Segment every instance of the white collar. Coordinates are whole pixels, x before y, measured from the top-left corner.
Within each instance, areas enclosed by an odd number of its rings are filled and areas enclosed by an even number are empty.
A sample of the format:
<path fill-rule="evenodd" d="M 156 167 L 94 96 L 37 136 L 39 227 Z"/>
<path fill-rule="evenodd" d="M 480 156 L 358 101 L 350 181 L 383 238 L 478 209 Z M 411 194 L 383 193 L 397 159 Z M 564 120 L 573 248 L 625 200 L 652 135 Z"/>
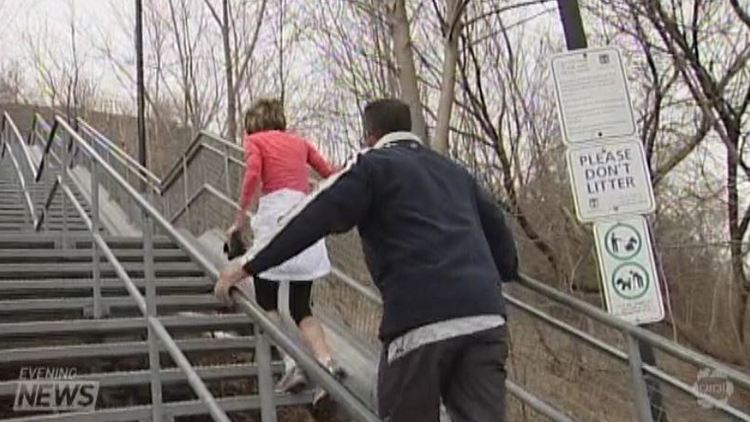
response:
<path fill-rule="evenodd" d="M 422 140 L 417 136 L 411 132 L 403 131 L 396 132 L 392 132 L 385 135 L 380 138 L 372 148 L 380 148 L 388 144 L 399 141 L 413 141 L 422 144 Z"/>

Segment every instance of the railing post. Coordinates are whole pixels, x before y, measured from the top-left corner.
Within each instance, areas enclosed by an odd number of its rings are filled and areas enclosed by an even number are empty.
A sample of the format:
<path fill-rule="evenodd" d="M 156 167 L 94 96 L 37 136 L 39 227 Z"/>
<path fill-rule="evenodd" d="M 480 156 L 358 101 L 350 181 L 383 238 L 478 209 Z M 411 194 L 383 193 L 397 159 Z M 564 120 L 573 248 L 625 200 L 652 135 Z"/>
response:
<path fill-rule="evenodd" d="M 5 135 L 6 130 L 4 126 L 2 130 L 0 133 L 0 159 L 4 158 L 6 148 Z"/>
<path fill-rule="evenodd" d="M 258 385 L 261 407 L 261 418 L 262 422 L 277 422 L 276 409 L 273 402 L 273 381 L 271 367 L 271 352 L 269 343 L 260 327 L 257 324 L 255 328 L 256 344 L 256 363 L 258 370 Z"/>
<path fill-rule="evenodd" d="M 155 277 L 153 255 L 153 241 L 152 236 L 153 230 L 153 226 L 151 218 L 144 209 L 142 213 L 143 219 L 142 229 L 143 235 L 144 275 L 144 279 L 146 294 L 147 315 L 145 320 L 148 331 L 149 359 L 152 414 L 152 421 L 157 422 L 162 421 L 163 414 L 162 409 L 162 389 L 160 375 L 160 363 L 158 338 L 152 327 L 148 322 L 148 317 L 157 317 L 156 294 Z"/>
<path fill-rule="evenodd" d="M 183 173 L 182 171 L 183 182 L 184 205 L 187 215 L 188 224 L 188 228 L 192 229 L 192 222 L 190 209 L 189 202 L 189 183 L 187 169 L 186 157 L 184 154 L 182 157 L 182 163 Z"/>
<path fill-rule="evenodd" d="M 94 318 L 98 319 L 102 317 L 101 300 L 101 283 L 100 256 L 97 243 L 94 241 L 93 234 L 99 233 L 100 222 L 99 219 L 99 196 L 98 167 L 96 161 L 92 159 L 90 162 L 91 190 L 90 194 L 91 200 L 92 250 L 93 270 L 93 296 L 94 306 L 93 308 Z"/>
<path fill-rule="evenodd" d="M 663 406 L 663 399 L 659 382 L 657 379 L 650 374 L 644 372 L 645 381 L 648 393 L 649 393 L 649 400 L 651 408 L 651 412 L 654 422 L 668 422 L 668 419 L 666 410 Z M 642 362 L 647 365 L 656 366 L 656 357 L 652 345 L 646 342 L 638 341 Z"/>
<path fill-rule="evenodd" d="M 225 186 L 226 190 L 225 192 L 227 196 L 232 196 L 232 193 L 230 189 L 231 184 L 230 186 L 229 163 L 229 149 L 226 145 L 224 148 L 224 164 L 225 182 Z"/>
<path fill-rule="evenodd" d="M 639 422 L 653 422 L 649 395 L 642 368 L 642 361 L 638 341 L 635 337 L 628 333 L 625 333 L 628 350 L 628 358 L 633 386 L 634 402 L 638 416 Z"/>
<path fill-rule="evenodd" d="M 68 136 L 67 142 L 63 141 L 62 155 L 63 154 L 60 172 L 60 176 L 61 180 L 60 187 L 63 188 L 67 186 L 68 164 L 71 154 L 68 146 L 72 146 L 73 141 L 71 136 Z M 62 244 L 63 248 L 67 248 L 69 246 L 68 239 L 68 224 L 67 211 L 68 207 L 67 198 L 64 193 L 64 189 L 61 189 L 62 225 Z M 54 142 L 54 133 L 52 133 L 49 142 Z"/>

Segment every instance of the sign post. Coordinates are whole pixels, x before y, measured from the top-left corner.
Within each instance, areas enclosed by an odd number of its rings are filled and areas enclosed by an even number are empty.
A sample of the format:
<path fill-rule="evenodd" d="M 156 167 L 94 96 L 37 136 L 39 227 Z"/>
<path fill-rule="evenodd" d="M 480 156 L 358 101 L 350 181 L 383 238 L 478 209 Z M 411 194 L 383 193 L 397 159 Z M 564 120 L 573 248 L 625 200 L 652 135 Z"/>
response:
<path fill-rule="evenodd" d="M 664 318 L 663 303 L 646 220 L 640 215 L 652 213 L 656 208 L 649 170 L 642 144 L 634 139 L 637 131 L 621 55 L 617 48 L 605 47 L 576 50 L 552 57 L 552 70 L 563 138 L 568 147 L 566 157 L 577 217 L 583 223 L 593 223 L 605 302 L 609 312 L 636 324 L 657 322 Z"/>
<path fill-rule="evenodd" d="M 577 0 L 558 0 L 558 6 L 568 49 L 576 51 L 556 56 L 552 61 L 552 66 L 560 118 L 564 141 L 570 145 L 591 141 L 599 141 L 596 146 L 604 148 L 603 142 L 615 139 L 635 137 L 637 131 L 621 57 L 618 50 L 609 48 L 588 49 Z M 645 191 L 633 175 L 632 186 L 627 180 L 625 184 L 629 199 L 623 202 L 609 195 L 604 198 L 590 195 L 580 198 L 579 189 L 574 188 L 578 218 L 583 221 L 593 220 L 604 215 L 617 216 L 624 212 L 640 214 L 653 212 L 655 207 L 649 176 L 645 178 Z M 659 384 L 645 379 L 649 390 L 648 399 L 651 404 L 650 415 L 639 408 L 639 413 L 647 416 L 643 420 L 666 421 L 666 414 L 663 410 Z M 638 342 L 637 353 L 645 364 L 656 365 L 656 360 L 650 344 Z M 572 150 L 568 155 L 568 165 L 573 186 L 582 186 L 582 181 L 575 181 L 572 162 L 582 157 Z M 629 164 L 636 173 L 648 175 L 648 168 L 644 159 L 637 163 Z M 650 259 L 652 270 L 654 261 L 649 241 L 647 248 L 641 248 L 640 253 Z M 654 276 L 653 290 L 661 303 L 658 281 Z M 630 320 L 648 320 L 649 316 L 645 311 L 640 318 L 625 317 Z M 614 313 L 612 301 L 608 300 L 607 306 L 609 311 Z M 645 226 L 641 237 L 648 240 L 648 233 Z M 605 270 L 602 270 L 603 284 L 607 286 Z M 637 283 L 639 278 L 631 276 L 630 283 Z M 603 262 L 602 251 L 599 252 L 599 263 Z M 653 322 L 663 319 L 663 304 L 661 316 Z M 610 206 L 601 207 L 602 202 Z M 639 145 L 642 158 L 643 148 Z M 630 275 L 624 268 L 625 275 Z"/>

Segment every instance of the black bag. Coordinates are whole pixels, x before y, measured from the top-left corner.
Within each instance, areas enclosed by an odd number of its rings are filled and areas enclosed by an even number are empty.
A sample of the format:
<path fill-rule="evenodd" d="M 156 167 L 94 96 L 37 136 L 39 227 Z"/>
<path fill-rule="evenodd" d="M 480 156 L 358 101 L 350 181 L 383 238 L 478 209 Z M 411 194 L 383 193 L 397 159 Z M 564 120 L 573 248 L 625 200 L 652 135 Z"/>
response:
<path fill-rule="evenodd" d="M 234 231 L 230 236 L 228 240 L 224 243 L 223 247 L 223 251 L 227 256 L 229 260 L 231 260 L 237 257 L 243 255 L 247 251 L 247 247 L 242 239 L 240 231 Z"/>

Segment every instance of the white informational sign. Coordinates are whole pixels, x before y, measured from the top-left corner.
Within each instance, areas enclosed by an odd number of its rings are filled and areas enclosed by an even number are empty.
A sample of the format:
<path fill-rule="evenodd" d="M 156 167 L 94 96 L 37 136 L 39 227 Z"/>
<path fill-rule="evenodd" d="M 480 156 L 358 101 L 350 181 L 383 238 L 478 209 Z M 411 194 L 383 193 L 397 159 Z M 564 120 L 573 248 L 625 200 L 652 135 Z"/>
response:
<path fill-rule="evenodd" d="M 551 61 L 556 94 L 564 141 L 573 144 L 601 139 L 633 136 L 636 132 L 635 120 L 620 52 L 614 47 L 586 49 L 555 55 Z"/>
<path fill-rule="evenodd" d="M 632 216 L 613 221 L 602 221 L 594 224 L 594 232 L 607 308 L 609 313 L 635 324 L 651 323 L 661 321 L 664 317 L 664 308 L 659 280 L 654 261 L 651 243 L 645 218 L 640 216 Z"/>
<path fill-rule="evenodd" d="M 651 181 L 642 144 L 636 140 L 619 140 L 621 141 L 599 142 L 569 148 L 566 155 L 577 216 L 583 222 L 590 222 L 597 219 L 629 214 L 646 214 L 655 211 L 655 203 Z"/>

